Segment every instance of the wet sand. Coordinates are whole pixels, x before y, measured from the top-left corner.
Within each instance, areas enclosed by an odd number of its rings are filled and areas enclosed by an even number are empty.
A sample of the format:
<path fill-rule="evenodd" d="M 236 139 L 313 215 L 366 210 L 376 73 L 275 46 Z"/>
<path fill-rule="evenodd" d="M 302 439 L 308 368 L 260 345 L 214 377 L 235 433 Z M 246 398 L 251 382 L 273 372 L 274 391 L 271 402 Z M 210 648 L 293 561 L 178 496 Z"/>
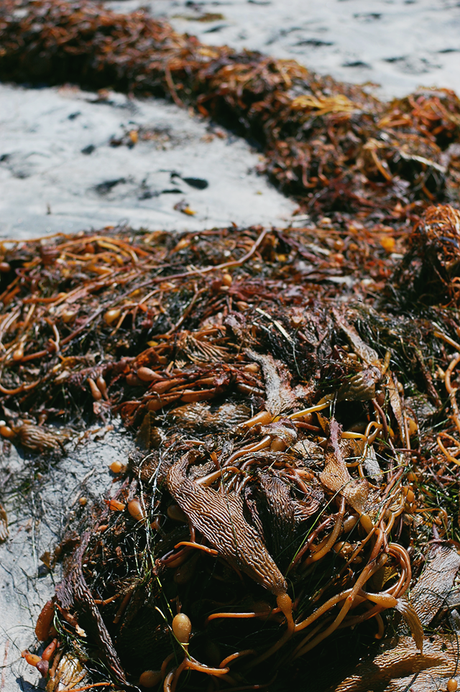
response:
<path fill-rule="evenodd" d="M 194 230 L 217 226 L 263 224 L 286 225 L 297 206 L 274 189 L 255 169 L 260 162 L 258 153 L 245 141 L 165 101 L 132 99 L 112 92 L 102 99 L 73 87 L 29 89 L 0 83 L 0 100 L 9 105 L 0 116 L 0 236 L 17 238 L 117 225 L 127 225 L 172 231 Z M 128 133 L 139 132 L 139 141 L 134 145 Z M 175 208 L 180 204 L 194 213 L 186 214 Z"/>
<path fill-rule="evenodd" d="M 215 0 L 198 2 L 155 0 L 146 4 L 154 14 L 167 16 L 176 30 L 197 35 L 202 42 L 217 45 L 227 44 L 238 49 L 250 48 L 281 58 L 293 58 L 307 67 L 322 74 L 330 74 L 337 79 L 357 83 L 372 82 L 382 87 L 377 90 L 379 98 L 401 97 L 421 86 L 436 86 L 460 91 L 460 3 L 455 0 L 340 0 L 322 0 L 316 3 L 309 0 Z M 136 6 L 135 0 L 110 4 L 122 12 Z M 222 18 L 211 18 L 221 13 Z"/>

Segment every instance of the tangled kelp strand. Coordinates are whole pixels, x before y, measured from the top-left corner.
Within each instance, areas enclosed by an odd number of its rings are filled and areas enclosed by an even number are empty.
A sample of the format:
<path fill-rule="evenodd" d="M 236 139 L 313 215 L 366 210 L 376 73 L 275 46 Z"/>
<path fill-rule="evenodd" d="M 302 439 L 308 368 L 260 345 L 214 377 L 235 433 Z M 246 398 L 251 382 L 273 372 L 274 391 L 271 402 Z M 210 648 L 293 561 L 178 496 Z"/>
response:
<path fill-rule="evenodd" d="M 420 228 L 415 228 L 402 261 L 381 247 L 379 234 L 363 228 L 359 247 L 351 247 L 349 233 L 329 225 L 327 231 L 317 227 L 284 230 L 228 229 L 182 235 L 181 240 L 161 233 L 135 233 L 125 228 L 48 240 L 46 253 L 37 252 L 43 241 L 5 242 L 1 256 L 13 269 L 2 277 L 2 417 L 13 434 L 4 444 L 25 445 L 19 431 L 25 425 L 56 435 L 53 422 L 79 429 L 95 416 L 107 421 L 117 413 L 136 436 L 138 449 L 125 468 L 116 467 L 117 480 L 103 502 L 80 508 L 76 519 L 77 545 L 65 559 L 64 578 L 55 593 L 53 615 L 62 654 L 81 661 L 86 684 L 111 678 L 118 686 L 136 685 L 147 670 L 160 671 L 164 688 L 202 688 L 205 675 L 220 689 L 270 682 L 280 668 L 295 677 L 297 663 L 315 667 L 309 655 L 350 629 L 381 637 L 388 626 L 387 610 L 403 610 L 421 649 L 422 643 L 416 598 L 412 606 L 405 601 L 414 574 L 418 578 L 434 527 L 443 540 L 458 541 L 456 465 L 443 450 L 457 460 L 455 411 L 447 418 L 456 388 L 456 293 L 447 293 L 450 304 L 413 303 L 409 309 L 396 297 Z M 443 223 L 447 237 L 455 231 L 453 209 L 437 206 L 421 220 L 428 235 Z M 358 277 L 366 274 L 371 255 L 384 295 L 359 282 L 349 287 L 330 280 L 347 272 Z M 186 653 L 173 634 L 173 621 L 184 613 L 192 625 Z M 337 264 L 332 250 L 339 240 L 347 263 Z M 62 446 L 42 446 L 44 454 L 62 455 Z M 70 305 L 78 313 L 71 323 L 61 318 Z M 118 320 L 109 323 L 103 316 L 119 308 Z M 19 341 L 24 344 L 21 359 L 12 357 Z M 94 398 L 89 379 L 102 396 Z"/>
<path fill-rule="evenodd" d="M 9 535 L 8 526 L 8 519 L 7 514 L 3 506 L 0 503 L 0 542 L 6 541 Z"/>
<path fill-rule="evenodd" d="M 122 229 L 30 242 L 5 242 L 0 251 L 0 402 L 4 445 L 21 445 L 31 457 L 61 456 L 67 436 L 96 416 L 104 422 L 119 414 L 139 446 L 102 502 L 79 507 L 64 566 L 64 576 L 53 600 L 53 623 L 44 642 L 58 634 L 59 646 L 51 653 L 48 686 L 134 686 L 146 680 L 167 690 L 275 686 L 277 674 L 299 681 L 307 669 L 312 687 L 323 690 L 318 662 L 357 638 L 382 637 L 392 625 L 388 610 L 405 612 L 422 655 L 409 664 L 426 663 L 419 616 L 436 611 L 438 632 L 445 637 L 448 621 L 438 599 L 425 602 L 415 586 L 412 607 L 405 599 L 424 564 L 429 540 L 458 544 L 458 465 L 460 421 L 458 405 L 458 212 L 447 206 L 423 210 L 431 200 L 458 200 L 458 100 L 452 92 L 427 90 L 385 105 L 358 88 L 315 76 L 295 63 L 203 45 L 140 13 L 121 16 L 92 4 L 37 1 L 12 12 L 10 2 L 2 4 L 0 73 L 6 78 L 61 81 L 165 95 L 256 138 L 266 154 L 265 171 L 319 219 L 317 226 L 283 231 L 223 229 L 174 238 Z M 183 617 L 191 624 L 186 643 L 174 634 L 174 622 Z M 129 131 L 127 141 L 136 146 L 140 135 Z M 390 661 L 408 660 L 398 650 Z"/>

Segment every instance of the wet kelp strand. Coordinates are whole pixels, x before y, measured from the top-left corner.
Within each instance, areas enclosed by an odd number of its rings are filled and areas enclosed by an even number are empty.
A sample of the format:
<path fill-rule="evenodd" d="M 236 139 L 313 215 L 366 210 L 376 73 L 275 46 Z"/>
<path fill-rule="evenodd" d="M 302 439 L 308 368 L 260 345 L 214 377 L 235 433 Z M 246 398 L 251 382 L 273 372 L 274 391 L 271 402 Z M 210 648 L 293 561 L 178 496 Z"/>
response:
<path fill-rule="evenodd" d="M 48 568 L 63 559 L 65 575 L 37 621 L 36 637 L 44 645 L 22 654 L 47 680 L 48 690 L 105 688 L 120 689 L 285 689 L 286 681 L 306 680 L 318 691 L 336 683 L 320 661 L 346 658 L 347 641 L 373 651 L 370 642 L 405 626 L 420 652 L 407 669 L 422 668 L 447 645 L 454 610 L 447 602 L 458 572 L 460 415 L 457 393 L 460 358 L 458 300 L 460 215 L 452 205 L 428 206 L 433 202 L 458 202 L 460 107 L 452 91 L 426 89 L 385 105 L 364 89 L 316 76 L 295 62 L 203 44 L 140 12 L 120 15 L 93 3 L 5 2 L 0 7 L 0 77 L 30 83 L 65 83 L 169 98 L 250 138 L 266 154 L 263 169 L 315 222 L 298 229 L 229 228 L 176 236 L 118 228 L 25 242 L 4 241 L 0 250 L 0 433 L 5 451 L 13 443 L 33 460 L 60 458 L 69 442 L 95 419 L 106 430 L 118 415 L 136 442 L 136 453 L 111 465 L 114 483 L 96 504 L 82 496 L 63 543 L 43 559 Z M 404 636 L 383 662 L 378 685 L 404 660 L 410 645 Z M 368 690 L 377 674 L 363 663 L 363 683 L 345 678 L 339 690 Z M 7 513 L 1 508 L 1 540 L 8 540 Z M 442 672 L 452 689 L 458 664 Z M 134 147 L 140 134 L 132 131 L 128 140 Z"/>
<path fill-rule="evenodd" d="M 217 689 L 281 685 L 278 675 L 295 679 L 308 667 L 313 689 L 325 689 L 324 677 L 314 662 L 347 630 L 370 640 L 392 630 L 392 612 L 403 616 L 420 651 L 424 648 L 423 630 L 441 608 L 438 631 L 448 628 L 440 605 L 409 592 L 410 584 L 431 580 L 429 569 L 420 576 L 433 536 L 453 560 L 459 540 L 458 493 L 459 416 L 457 399 L 458 333 L 457 267 L 454 250 L 459 232 L 459 213 L 447 205 L 430 208 L 408 238 L 392 238 L 400 252 L 388 254 L 380 227 L 344 230 L 331 224 L 280 230 L 230 228 L 177 236 L 120 229 L 33 241 L 5 242 L 2 246 L 1 393 L 3 445 L 18 444 L 30 455 L 61 455 L 68 435 L 84 429 L 95 417 L 105 426 L 118 414 L 136 441 L 137 451 L 113 466 L 114 482 L 104 499 L 88 506 L 82 501 L 69 534 L 49 562 L 64 557 L 64 577 L 37 623 L 37 637 L 53 650 L 47 655 L 25 653 L 47 678 L 50 691 L 79 680 L 82 686 L 110 683 L 114 688 Z M 430 275 L 430 298 L 417 294 L 417 282 Z M 444 571 L 449 586 L 457 571 L 456 563 Z M 437 273 L 432 272 L 432 254 L 437 258 Z"/>

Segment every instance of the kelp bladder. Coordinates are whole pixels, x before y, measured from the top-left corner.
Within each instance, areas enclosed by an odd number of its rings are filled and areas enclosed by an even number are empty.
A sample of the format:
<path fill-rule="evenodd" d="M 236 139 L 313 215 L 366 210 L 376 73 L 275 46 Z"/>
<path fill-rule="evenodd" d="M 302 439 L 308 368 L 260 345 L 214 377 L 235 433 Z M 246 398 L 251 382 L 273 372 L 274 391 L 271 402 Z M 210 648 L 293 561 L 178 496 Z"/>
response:
<path fill-rule="evenodd" d="M 421 573 L 427 544 L 432 538 L 457 545 L 459 421 L 456 397 L 457 293 L 447 293 L 448 302 L 401 301 L 417 249 L 425 236 L 451 252 L 458 213 L 448 206 L 430 209 L 407 243 L 398 239 L 403 256 L 385 251 L 380 230 L 313 226 L 301 229 L 223 229 L 177 236 L 120 229 L 31 241 L 6 241 L 2 247 L 0 387 L 4 443 L 21 445 L 31 454 L 62 455 L 68 438 L 95 417 L 107 425 L 118 414 L 136 441 L 136 452 L 113 469 L 115 482 L 105 497 L 89 508 L 84 502 L 54 559 L 64 556 L 64 576 L 40 621 L 40 639 L 54 647 L 47 666 L 37 663 L 47 676 L 49 689 L 60 689 L 70 666 L 81 687 L 196 689 L 283 688 L 285 679 L 297 680 L 308 668 L 313 689 L 324 689 L 334 681 L 322 673 L 317 662 L 344 644 L 343 632 L 356 632 L 366 647 L 392 629 L 392 612 L 404 615 L 420 651 L 424 640 L 416 602 L 408 600 L 409 588 Z"/>

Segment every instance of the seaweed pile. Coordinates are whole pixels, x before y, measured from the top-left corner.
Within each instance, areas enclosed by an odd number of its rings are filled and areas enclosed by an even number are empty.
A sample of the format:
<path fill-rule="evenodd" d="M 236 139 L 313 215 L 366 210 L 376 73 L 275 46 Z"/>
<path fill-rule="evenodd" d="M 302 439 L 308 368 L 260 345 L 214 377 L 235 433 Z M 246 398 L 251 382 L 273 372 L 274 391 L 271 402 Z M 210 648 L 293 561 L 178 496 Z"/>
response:
<path fill-rule="evenodd" d="M 30 241 L 4 242 L 1 251 L 0 433 L 6 444 L 19 444 L 31 454 L 59 455 L 64 442 L 60 428 L 82 430 L 95 416 L 107 424 L 118 414 L 136 441 L 136 453 L 112 466 L 114 481 L 104 500 L 84 506 L 50 562 L 64 558 L 64 577 L 37 622 L 36 637 L 47 645 L 42 654 L 23 653 L 48 679 L 48 689 L 133 688 L 192 689 L 285 689 L 286 679 L 300 680 L 308 669 L 312 689 L 326 689 L 324 681 L 317 682 L 317 657 L 344 648 L 344 632 L 352 642 L 378 639 L 397 625 L 394 614 L 404 618 L 420 651 L 423 647 L 422 615 L 406 595 L 421 571 L 431 541 L 458 547 L 460 530 L 458 519 L 460 434 L 456 368 L 460 362 L 458 299 L 460 214 L 449 205 L 429 208 L 406 242 L 392 238 L 398 252 L 388 254 L 380 232 L 345 230 L 330 225 L 281 230 L 231 228 L 173 236 L 160 232 L 135 232 L 127 228 Z M 435 626 L 442 632 L 451 627 L 442 614 Z M 419 293 L 421 284 L 429 287 L 429 299 Z"/>
<path fill-rule="evenodd" d="M 166 22 L 152 18 L 140 11 L 120 15 L 91 2 L 48 0 L 4 0 L 0 7 L 0 79 L 43 84 L 75 83 L 88 88 L 110 88 L 139 95 L 167 96 L 180 106 L 190 106 L 250 139 L 266 156 L 261 168 L 282 191 L 295 197 L 301 208 L 314 216 L 333 214 L 337 220 L 354 217 L 374 222 L 410 223 L 432 202 L 458 203 L 460 176 L 460 102 L 454 92 L 444 89 L 423 89 L 405 98 L 383 104 L 364 88 L 313 74 L 293 60 L 277 60 L 259 53 L 202 45 L 195 37 L 176 33 Z"/>
<path fill-rule="evenodd" d="M 322 691 L 339 680 L 325 677 L 318 662 L 346 656 L 357 642 L 373 652 L 372 642 L 394 632 L 409 632 L 422 652 L 425 627 L 447 636 L 452 621 L 444 598 L 422 601 L 422 584 L 436 546 L 442 546 L 446 595 L 458 572 L 459 518 L 460 413 L 458 404 L 460 240 L 460 213 L 455 210 L 460 180 L 460 102 L 452 91 L 427 89 L 385 105 L 363 88 L 316 76 L 295 62 L 203 44 L 140 12 L 121 15 L 89 2 L 4 0 L 0 8 L 0 78 L 33 83 L 76 83 L 88 88 L 112 88 L 139 95 L 166 96 L 250 138 L 265 154 L 264 172 L 315 221 L 301 229 L 228 228 L 176 235 L 122 228 L 0 244 L 0 433 L 4 446 L 15 444 L 36 460 L 62 456 L 68 439 L 96 420 L 106 427 L 118 416 L 137 445 L 131 457 L 112 463 L 113 483 L 104 499 L 89 505 L 82 496 L 77 514 L 54 555 L 43 558 L 50 569 L 63 559 L 63 579 L 37 621 L 36 634 L 41 645 L 23 655 L 48 679 L 47 690 L 126 689 L 200 690 L 283 689 L 309 675 L 309 689 Z M 0 505 L 0 540 L 7 537 L 6 514 Z"/>

